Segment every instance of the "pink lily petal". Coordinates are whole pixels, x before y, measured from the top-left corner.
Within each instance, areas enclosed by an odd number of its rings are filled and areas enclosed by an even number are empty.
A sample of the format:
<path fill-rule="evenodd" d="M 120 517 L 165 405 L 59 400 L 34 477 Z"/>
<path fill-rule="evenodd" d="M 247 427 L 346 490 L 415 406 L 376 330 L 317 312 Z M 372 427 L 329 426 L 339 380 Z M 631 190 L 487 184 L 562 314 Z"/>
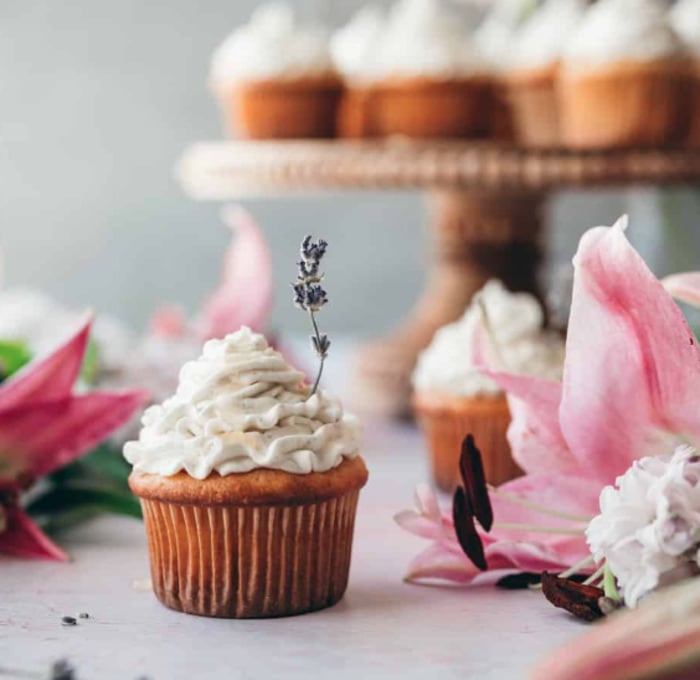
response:
<path fill-rule="evenodd" d="M 222 337 L 244 325 L 258 331 L 263 331 L 272 306 L 273 287 L 272 282 L 272 265 L 268 246 L 260 229 L 246 212 L 240 206 L 230 206 L 223 212 L 223 219 L 237 235 L 235 242 L 230 246 L 225 256 L 221 284 L 206 302 L 196 325 L 198 335 L 204 339 Z"/>
<path fill-rule="evenodd" d="M 0 412 L 15 408 L 38 399 L 48 401 L 62 398 L 70 394 L 76 381 L 81 368 L 86 347 L 88 342 L 92 319 L 88 318 L 72 336 L 45 358 L 33 361 L 0 386 Z"/>
<path fill-rule="evenodd" d="M 417 582 L 438 580 L 451 582 L 459 584 L 470 584 L 480 572 L 464 554 L 457 547 L 457 551 L 450 550 L 439 543 L 434 543 L 414 558 L 409 565 L 407 573 L 404 578 L 408 582 Z"/>
<path fill-rule="evenodd" d="M 150 331 L 157 336 L 164 338 L 176 338 L 186 334 L 187 330 L 187 320 L 185 312 L 182 308 L 175 306 L 164 306 L 157 310 L 150 320 Z"/>
<path fill-rule="evenodd" d="M 604 483 L 609 483 L 626 470 L 635 459 L 658 452 L 668 446 L 671 433 L 700 441 L 700 356 L 695 339 L 680 310 L 624 236 L 625 219 L 610 228 L 595 228 L 584 234 L 574 261 L 576 269 L 571 313 L 566 350 L 563 395 L 560 411 L 561 429 L 572 453 L 581 464 Z"/>
<path fill-rule="evenodd" d="M 416 486 L 415 493 L 416 510 L 407 510 L 397 513 L 394 517 L 395 522 L 403 529 L 415 535 L 437 541 L 450 541 L 454 543 L 458 551 L 459 549 L 454 532 L 451 515 L 446 514 L 444 518 L 436 496 L 429 484 L 422 483 Z"/>
<path fill-rule="evenodd" d="M 491 371 L 485 371 L 507 394 L 512 418 L 508 433 L 508 439 L 511 446 L 513 457 L 525 472 L 534 472 L 544 470 L 570 472 L 578 469 L 578 463 L 572 455 L 562 434 L 559 422 L 559 405 L 561 400 L 562 386 L 559 382 L 542 378 Z"/>
<path fill-rule="evenodd" d="M 43 476 L 71 462 L 102 441 L 106 436 L 129 420 L 136 410 L 146 402 L 147 394 L 141 391 L 109 393 L 96 391 L 85 395 L 71 396 L 56 400 L 36 403 L 0 413 L 0 455 L 6 459 L 12 459 L 21 470 L 36 478 Z"/>
<path fill-rule="evenodd" d="M 669 294 L 676 299 L 687 303 L 696 307 L 700 307 L 700 272 L 687 272 L 671 275 L 661 280 L 662 284 Z"/>
<path fill-rule="evenodd" d="M 60 561 L 68 561 L 68 555 L 47 537 L 20 507 L 6 508 L 7 526 L 6 530 L 0 533 L 0 554 L 31 559 L 44 559 Z"/>
<path fill-rule="evenodd" d="M 658 680 L 693 680 L 700 677 L 700 580 L 692 579 L 676 587 L 669 588 L 653 595 L 638 608 L 617 613 L 594 627 L 588 633 L 577 637 L 554 652 L 539 665 L 532 676 L 533 680 L 625 680 L 629 678 L 646 678 Z"/>

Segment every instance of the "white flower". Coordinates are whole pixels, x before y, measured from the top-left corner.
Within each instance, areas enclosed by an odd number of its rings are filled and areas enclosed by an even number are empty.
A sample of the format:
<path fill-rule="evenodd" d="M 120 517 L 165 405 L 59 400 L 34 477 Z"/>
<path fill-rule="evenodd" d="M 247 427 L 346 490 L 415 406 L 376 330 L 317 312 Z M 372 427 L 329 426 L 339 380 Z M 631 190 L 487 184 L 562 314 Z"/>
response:
<path fill-rule="evenodd" d="M 628 471 L 616 480 L 616 486 L 604 487 L 600 497 L 601 513 L 591 521 L 586 532 L 588 543 L 597 561 L 606 560 L 617 581 L 626 604 L 633 608 L 643 596 L 655 589 L 700 573 L 700 457 L 692 447 L 679 446 L 672 455 L 648 457 L 634 463 Z"/>

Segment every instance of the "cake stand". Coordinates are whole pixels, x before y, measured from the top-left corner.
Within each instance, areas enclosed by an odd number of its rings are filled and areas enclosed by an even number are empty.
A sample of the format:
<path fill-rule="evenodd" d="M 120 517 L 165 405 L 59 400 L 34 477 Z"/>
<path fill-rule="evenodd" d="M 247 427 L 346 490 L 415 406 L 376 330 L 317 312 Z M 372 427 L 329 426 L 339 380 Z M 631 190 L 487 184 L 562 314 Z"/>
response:
<path fill-rule="evenodd" d="M 700 183 L 700 150 L 676 149 L 644 149 L 583 152 L 568 150 L 528 150 L 491 142 L 441 141 L 423 142 L 394 138 L 386 141 L 247 141 L 197 143 L 185 151 L 176 171 L 186 193 L 197 200 L 222 200 L 339 189 L 414 189 L 427 192 L 431 217 L 432 248 L 427 286 L 408 318 L 389 336 L 367 344 L 356 357 L 354 375 L 355 394 L 366 407 L 391 415 L 407 414 L 410 403 L 410 377 L 418 352 L 427 345 L 436 329 L 460 316 L 474 293 L 491 277 L 501 278 L 510 289 L 534 292 L 539 296 L 538 277 L 546 200 L 557 190 L 568 188 L 624 187 L 634 185 L 676 185 Z"/>

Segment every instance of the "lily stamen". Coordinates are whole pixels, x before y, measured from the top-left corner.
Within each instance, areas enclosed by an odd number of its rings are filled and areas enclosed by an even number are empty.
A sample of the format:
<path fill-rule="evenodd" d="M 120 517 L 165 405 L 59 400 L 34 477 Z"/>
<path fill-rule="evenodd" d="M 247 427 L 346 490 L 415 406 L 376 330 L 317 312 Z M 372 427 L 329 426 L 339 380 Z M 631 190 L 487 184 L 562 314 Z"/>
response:
<path fill-rule="evenodd" d="M 489 493 L 497 495 L 513 503 L 540 513 L 546 515 L 557 518 L 579 523 L 589 523 L 592 517 L 588 517 L 580 516 L 552 509 L 540 504 L 526 500 L 516 495 L 501 491 L 497 488 L 489 485 Z"/>
<path fill-rule="evenodd" d="M 579 536 L 585 534 L 585 527 L 578 529 L 570 529 L 562 527 L 552 527 L 513 523 L 494 523 L 494 529 L 515 530 L 536 533 L 571 535 Z"/>

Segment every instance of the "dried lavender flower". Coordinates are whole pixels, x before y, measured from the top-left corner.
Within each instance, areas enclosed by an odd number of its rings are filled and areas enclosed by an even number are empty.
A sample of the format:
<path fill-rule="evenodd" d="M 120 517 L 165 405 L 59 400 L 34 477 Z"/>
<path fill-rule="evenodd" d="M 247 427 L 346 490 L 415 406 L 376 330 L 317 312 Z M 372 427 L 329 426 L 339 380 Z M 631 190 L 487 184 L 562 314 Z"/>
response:
<path fill-rule="evenodd" d="M 317 391 L 330 345 L 330 341 L 326 335 L 319 332 L 315 316 L 328 302 L 327 294 L 322 285 L 323 275 L 320 271 L 320 263 L 327 249 L 327 241 L 320 239 L 314 242 L 311 236 L 307 235 L 302 242 L 300 250 L 301 259 L 297 264 L 297 279 L 292 285 L 294 296 L 294 304 L 309 314 L 313 329 L 313 334 L 311 338 L 312 347 L 320 360 L 319 370 L 311 392 L 312 395 Z"/>

